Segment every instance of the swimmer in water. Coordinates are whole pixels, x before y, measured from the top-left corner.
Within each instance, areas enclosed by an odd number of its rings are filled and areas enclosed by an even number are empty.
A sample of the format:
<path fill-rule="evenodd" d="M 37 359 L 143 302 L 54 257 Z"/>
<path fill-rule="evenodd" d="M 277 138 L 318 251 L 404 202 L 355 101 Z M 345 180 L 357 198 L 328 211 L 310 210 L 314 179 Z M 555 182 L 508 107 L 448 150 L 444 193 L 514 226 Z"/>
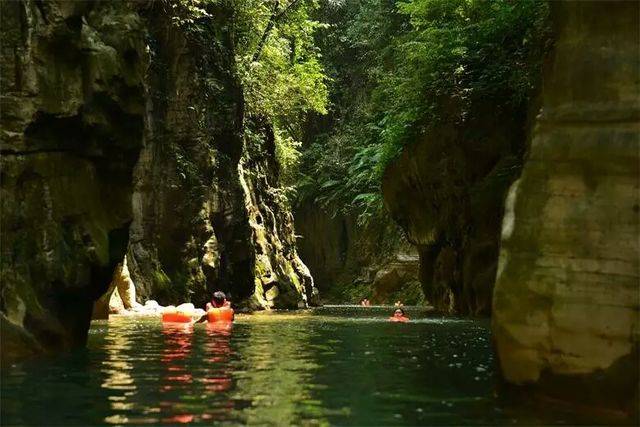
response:
<path fill-rule="evenodd" d="M 227 300 L 224 292 L 220 291 L 213 292 L 212 300 L 206 304 L 206 312 L 208 312 L 214 309 L 219 309 L 221 308 L 230 309 L 231 305 L 230 306 L 230 301 Z M 205 313 L 196 323 L 200 323 L 208 321 L 208 315 L 209 314 Z M 233 314 L 231 319 L 233 321 Z"/>
<path fill-rule="evenodd" d="M 213 295 L 211 301 L 206 304 L 206 312 L 213 308 L 230 307 L 230 302 L 226 298 L 225 292 L 220 291 L 216 291 Z"/>
<path fill-rule="evenodd" d="M 393 314 L 388 320 L 394 322 L 407 322 L 410 320 L 409 319 L 405 314 L 404 310 L 401 308 L 396 308 Z"/>

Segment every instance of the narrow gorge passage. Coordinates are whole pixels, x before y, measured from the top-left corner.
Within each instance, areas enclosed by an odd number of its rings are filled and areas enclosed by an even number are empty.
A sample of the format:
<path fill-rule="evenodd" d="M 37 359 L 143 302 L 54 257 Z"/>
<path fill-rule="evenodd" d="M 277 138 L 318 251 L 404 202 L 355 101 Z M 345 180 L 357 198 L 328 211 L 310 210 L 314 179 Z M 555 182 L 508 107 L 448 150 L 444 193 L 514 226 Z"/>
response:
<path fill-rule="evenodd" d="M 640 376 L 640 3 L 634 1 L 512 0 L 166 0 L 133 1 L 12 0 L 0 2 L 0 332 L 2 425 L 212 424 L 251 425 L 476 425 L 639 424 Z"/>
<path fill-rule="evenodd" d="M 232 331 L 217 330 L 209 326 L 179 327 L 164 325 L 150 319 L 117 319 L 97 322 L 92 326 L 87 351 L 58 357 L 44 365 L 26 364 L 3 380 L 3 418 L 22 425 L 143 425 L 177 424 L 209 425 L 213 422 L 246 425 L 328 424 L 335 425 L 524 425 L 556 423 L 575 424 L 611 420 L 571 412 L 559 408 L 542 411 L 535 404 L 519 403 L 514 399 L 494 396 L 495 376 L 488 321 L 459 318 L 425 317 L 425 310 L 411 309 L 408 314 L 416 321 L 411 325 L 394 325 L 383 320 L 388 310 L 368 310 L 361 307 L 327 307 L 309 312 L 245 316 L 238 319 Z M 45 408 L 61 408 L 53 414 Z"/>

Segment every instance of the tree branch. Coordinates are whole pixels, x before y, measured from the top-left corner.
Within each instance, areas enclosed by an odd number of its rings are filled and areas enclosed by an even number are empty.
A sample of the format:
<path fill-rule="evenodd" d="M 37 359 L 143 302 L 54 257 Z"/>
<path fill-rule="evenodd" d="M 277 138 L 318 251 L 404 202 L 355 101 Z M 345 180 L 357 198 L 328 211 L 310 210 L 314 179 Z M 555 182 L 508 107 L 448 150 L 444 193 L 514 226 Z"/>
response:
<path fill-rule="evenodd" d="M 265 27 L 264 31 L 252 58 L 252 62 L 258 61 L 263 49 L 266 42 L 276 23 L 286 15 L 294 6 L 298 4 L 302 0 L 291 0 L 287 6 L 278 11 L 279 4 L 280 4 L 279 0 L 276 0 L 274 4 L 273 10 L 266 27 Z"/>

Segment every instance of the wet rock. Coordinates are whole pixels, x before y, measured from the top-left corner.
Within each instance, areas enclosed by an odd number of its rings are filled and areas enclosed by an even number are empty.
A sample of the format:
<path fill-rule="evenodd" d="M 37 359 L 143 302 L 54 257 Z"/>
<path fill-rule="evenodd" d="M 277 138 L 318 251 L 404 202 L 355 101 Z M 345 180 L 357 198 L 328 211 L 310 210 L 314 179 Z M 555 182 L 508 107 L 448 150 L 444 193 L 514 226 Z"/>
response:
<path fill-rule="evenodd" d="M 540 393 L 586 405 L 638 411 L 638 363 L 640 291 L 639 257 L 640 97 L 639 4 L 635 2 L 553 2 L 557 39 L 553 60 L 545 72 L 542 106 L 532 138 L 531 150 L 521 177 L 510 189 L 502 232 L 500 263 L 494 297 L 493 333 L 503 374 L 507 381 L 517 384 L 533 384 Z"/>
<path fill-rule="evenodd" d="M 304 203 L 295 210 L 295 220 L 298 237 L 297 244 L 301 257 L 308 266 L 321 295 L 322 301 L 334 303 L 357 302 L 367 296 L 373 303 L 392 303 L 399 299 L 418 304 L 425 300 L 421 290 L 414 285 L 419 281 L 419 260 L 417 252 L 402 236 L 397 226 L 391 223 L 362 226 L 352 217 L 325 211 L 312 203 Z"/>
<path fill-rule="evenodd" d="M 23 344 L 42 350 L 55 350 L 83 344 L 86 340 L 93 302 L 108 286 L 114 267 L 125 253 L 131 216 L 131 174 L 142 144 L 145 90 L 143 76 L 148 59 L 140 19 L 121 2 L 105 3 L 48 1 L 0 2 L 2 24 L 1 97 L 2 106 L 1 129 L 1 248 L 0 275 L 2 283 L 1 309 L 3 321 L 10 322 L 2 330 L 2 344 L 17 350 L 2 353 L 3 359 L 17 353 Z"/>

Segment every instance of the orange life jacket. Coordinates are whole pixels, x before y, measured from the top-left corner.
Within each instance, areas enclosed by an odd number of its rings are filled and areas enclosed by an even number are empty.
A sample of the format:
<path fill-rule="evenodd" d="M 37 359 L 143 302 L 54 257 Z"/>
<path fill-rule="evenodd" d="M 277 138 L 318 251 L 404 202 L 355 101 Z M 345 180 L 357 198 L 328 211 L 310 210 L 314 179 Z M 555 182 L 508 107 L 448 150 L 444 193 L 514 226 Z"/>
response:
<path fill-rule="evenodd" d="M 227 306 L 224 306 L 219 308 L 212 308 L 207 311 L 207 318 L 208 322 L 232 322 L 234 319 L 234 310 Z"/>
<path fill-rule="evenodd" d="M 393 316 L 388 319 L 388 320 L 392 322 L 408 322 L 409 320 L 409 318 L 404 316 L 400 317 Z"/>

